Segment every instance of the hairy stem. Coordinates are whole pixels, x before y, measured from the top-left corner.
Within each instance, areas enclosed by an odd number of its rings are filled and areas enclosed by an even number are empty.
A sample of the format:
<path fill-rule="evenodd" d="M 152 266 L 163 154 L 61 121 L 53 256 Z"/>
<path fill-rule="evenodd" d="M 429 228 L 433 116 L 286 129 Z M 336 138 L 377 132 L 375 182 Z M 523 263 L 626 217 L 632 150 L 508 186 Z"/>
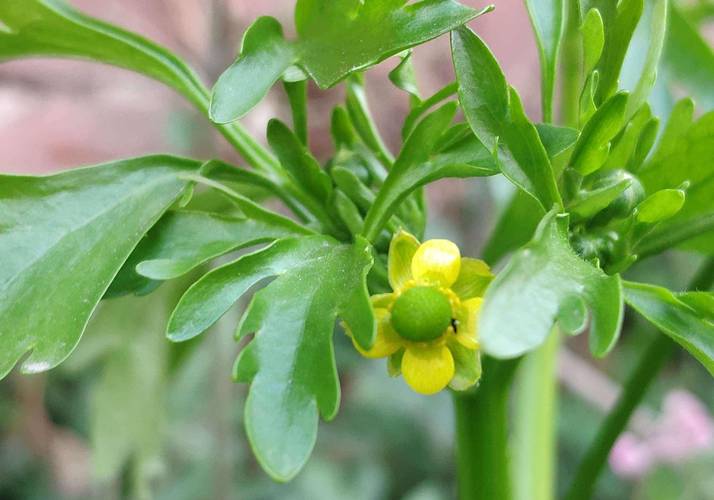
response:
<path fill-rule="evenodd" d="M 615 406 L 605 418 L 578 468 L 565 498 L 567 500 L 585 500 L 592 497 L 598 477 L 604 468 L 611 450 L 616 440 L 626 427 L 633 413 L 644 397 L 658 374 L 676 350 L 676 344 L 667 336 L 658 332 L 644 350 L 634 369 L 626 381 Z M 714 283 L 714 258 L 709 258 L 703 265 L 690 283 L 689 290 L 709 290 Z"/>
<path fill-rule="evenodd" d="M 490 358 L 485 358 L 483 379 L 477 390 L 466 393 L 453 393 L 456 422 L 456 447 L 459 496 L 459 500 L 509 500 L 512 496 L 510 481 L 508 453 L 508 397 L 512 379 L 519 360 L 500 361 Z"/>

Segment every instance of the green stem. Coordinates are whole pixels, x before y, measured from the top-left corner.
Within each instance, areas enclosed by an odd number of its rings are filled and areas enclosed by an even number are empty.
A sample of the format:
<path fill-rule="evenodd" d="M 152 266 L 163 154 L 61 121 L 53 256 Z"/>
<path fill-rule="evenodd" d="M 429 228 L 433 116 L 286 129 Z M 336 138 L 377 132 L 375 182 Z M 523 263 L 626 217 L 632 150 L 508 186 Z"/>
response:
<path fill-rule="evenodd" d="M 592 497 L 598 476 L 603 470 L 612 447 L 619 436 L 626 426 L 632 414 L 644 397 L 649 387 L 672 353 L 674 344 L 666 335 L 657 334 L 646 348 L 633 371 L 626 382 L 615 406 L 601 425 L 590 447 L 579 465 L 570 487 L 565 497 L 566 500 L 585 500 Z"/>
<path fill-rule="evenodd" d="M 559 331 L 555 328 L 542 346 L 525 357 L 519 370 L 516 385 L 515 426 L 513 442 L 514 448 L 514 499 L 519 500 L 550 500 L 554 497 L 556 425 L 557 399 L 557 383 L 556 364 L 560 341 Z"/>
<path fill-rule="evenodd" d="M 456 446 L 459 495 L 459 500 L 510 500 L 511 492 L 508 453 L 508 397 L 512 378 L 519 360 L 498 361 L 491 358 L 484 358 L 483 380 L 477 390 L 465 393 L 453 393 L 456 423 Z"/>
<path fill-rule="evenodd" d="M 661 370 L 676 350 L 676 344 L 667 336 L 658 332 L 643 352 L 636 366 L 624 384 L 622 391 L 614 407 L 604 420 L 578 468 L 565 498 L 567 500 L 586 500 L 592 497 L 598 477 L 604 468 L 613 445 L 618 437 L 624 430 L 632 415 Z M 703 265 L 690 283 L 689 290 L 709 290 L 714 282 L 714 258 L 709 258 Z"/>
<path fill-rule="evenodd" d="M 564 37 L 562 44 L 562 55 L 561 66 L 562 70 L 561 89 L 561 108 L 560 113 L 563 124 L 574 127 L 578 125 L 579 105 L 579 98 L 581 87 L 581 63 L 582 57 L 581 50 L 581 36 L 579 32 L 580 14 L 579 0 L 567 0 L 567 14 Z"/>
<path fill-rule="evenodd" d="M 286 193 L 307 210 L 317 219 L 323 222 L 330 218 L 324 208 L 318 205 L 298 187 L 285 171 L 276 158 L 253 138 L 240 123 L 234 122 L 227 124 L 212 123 L 251 166 L 260 171 L 272 182 L 276 185 L 276 190 Z M 210 93 L 196 77 L 190 80 L 190 92 L 184 95 L 208 118 L 210 103 Z M 305 220 L 305 213 L 292 204 L 288 204 L 301 219 Z M 330 226 L 325 230 L 332 231 L 334 227 Z"/>

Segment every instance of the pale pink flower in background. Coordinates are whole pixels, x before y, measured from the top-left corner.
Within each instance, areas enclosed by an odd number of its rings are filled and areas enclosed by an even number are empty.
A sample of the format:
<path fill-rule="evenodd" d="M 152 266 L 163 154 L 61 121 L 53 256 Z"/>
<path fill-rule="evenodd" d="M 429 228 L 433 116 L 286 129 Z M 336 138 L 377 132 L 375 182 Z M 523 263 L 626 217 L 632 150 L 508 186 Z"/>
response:
<path fill-rule="evenodd" d="M 635 478 L 643 476 L 652 466 L 652 456 L 649 449 L 640 439 L 630 432 L 626 432 L 619 437 L 612 449 L 609 458 L 610 466 L 617 475 L 629 478 Z"/>
<path fill-rule="evenodd" d="M 689 457 L 714 446 L 714 423 L 705 406 L 692 394 L 686 391 L 678 390 L 670 393 L 666 396 L 663 406 L 663 416 L 658 420 L 656 431 L 650 439 L 650 446 L 653 452 L 662 462 L 676 464 Z"/>
<path fill-rule="evenodd" d="M 655 466 L 661 464 L 677 465 L 714 448 L 714 421 L 704 405 L 691 393 L 681 390 L 676 390 L 671 392 L 664 398 L 662 415 L 653 423 L 649 432 L 640 438 L 631 432 L 624 433 L 618 440 L 612 450 L 609 459 L 610 466 L 617 475 L 629 478 L 636 478 L 644 475 Z"/>

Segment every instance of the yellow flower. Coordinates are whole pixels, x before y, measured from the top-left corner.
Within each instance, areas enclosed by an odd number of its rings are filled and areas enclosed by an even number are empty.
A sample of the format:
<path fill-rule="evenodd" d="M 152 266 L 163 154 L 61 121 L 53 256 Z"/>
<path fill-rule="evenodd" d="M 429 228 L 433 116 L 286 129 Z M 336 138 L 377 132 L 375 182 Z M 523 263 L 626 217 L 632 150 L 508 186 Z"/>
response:
<path fill-rule="evenodd" d="M 401 373 L 409 386 L 420 394 L 434 394 L 449 386 L 457 390 L 463 390 L 477 383 L 481 373 L 476 323 L 483 295 L 493 276 L 487 264 L 480 260 L 461 257 L 458 247 L 448 240 L 430 240 L 420 244 L 416 238 L 407 232 L 401 231 L 391 241 L 388 259 L 388 278 L 394 292 L 371 297 L 377 323 L 377 337 L 371 349 L 365 351 L 353 340 L 354 345 L 363 356 L 370 358 L 389 357 L 388 369 L 395 376 Z"/>

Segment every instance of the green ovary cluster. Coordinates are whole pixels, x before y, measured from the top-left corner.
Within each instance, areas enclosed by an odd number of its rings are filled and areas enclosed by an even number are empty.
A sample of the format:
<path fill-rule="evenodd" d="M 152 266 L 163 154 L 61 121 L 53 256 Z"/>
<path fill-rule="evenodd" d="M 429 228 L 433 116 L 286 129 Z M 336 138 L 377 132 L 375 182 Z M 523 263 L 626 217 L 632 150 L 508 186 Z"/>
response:
<path fill-rule="evenodd" d="M 451 304 L 447 296 L 436 287 L 430 286 L 416 286 L 405 291 L 396 299 L 391 312 L 391 324 L 398 335 L 407 340 L 417 342 L 425 342 L 437 339 L 442 336 L 451 323 L 453 317 Z"/>

